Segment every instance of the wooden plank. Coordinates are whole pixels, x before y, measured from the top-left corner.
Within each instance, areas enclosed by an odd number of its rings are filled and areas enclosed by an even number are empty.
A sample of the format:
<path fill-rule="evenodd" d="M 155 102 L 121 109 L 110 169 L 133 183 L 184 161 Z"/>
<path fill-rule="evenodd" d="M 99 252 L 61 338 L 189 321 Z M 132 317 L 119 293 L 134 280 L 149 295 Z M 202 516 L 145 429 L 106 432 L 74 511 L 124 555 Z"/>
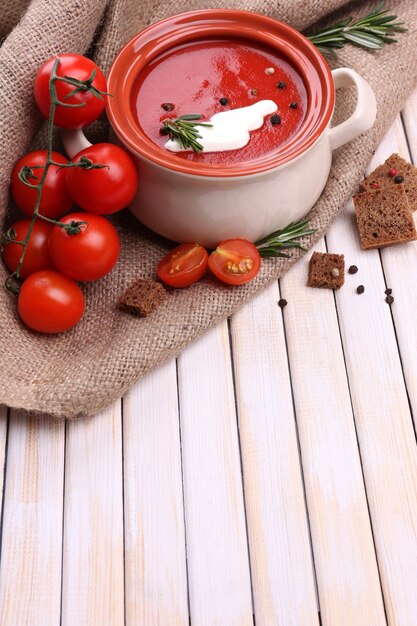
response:
<path fill-rule="evenodd" d="M 392 310 L 408 392 L 413 410 L 414 422 L 417 428 L 417 327 L 416 320 L 417 300 L 417 283 L 416 279 L 417 257 L 417 241 L 408 244 L 388 248 L 381 250 L 381 257 L 387 286 L 392 287 L 395 300 L 392 306 Z M 410 154 L 400 117 L 398 117 L 375 154 L 372 166 L 381 163 L 393 152 L 397 152 L 406 159 L 410 160 Z M 417 159 L 417 127 L 413 117 L 417 107 L 417 91 L 412 100 L 408 102 L 404 110 L 404 119 L 410 147 Z M 413 215 L 417 225 L 417 214 Z"/>
<path fill-rule="evenodd" d="M 179 424 L 176 364 L 172 359 L 147 376 L 126 395 L 123 402 L 124 444 L 125 543 L 126 625 L 131 626 L 142 624 L 149 626 L 169 625 L 174 626 L 188 626 L 187 581 Z"/>
<path fill-rule="evenodd" d="M 385 622 L 384 611 L 361 467 L 337 318 L 332 291 L 306 288 L 309 253 L 281 281 L 281 294 L 288 302 L 284 314 L 295 406 L 306 489 L 306 496 L 311 528 L 322 624 L 324 626 L 382 626 Z M 324 240 L 314 249 L 324 251 Z"/>
<path fill-rule="evenodd" d="M 402 113 L 403 120 L 409 143 L 409 147 L 413 163 L 417 165 L 417 88 L 405 104 Z"/>
<path fill-rule="evenodd" d="M 0 623 L 9 626 L 28 624 L 32 626 L 58 626 L 60 619 L 63 493 L 64 475 L 64 423 L 49 419 L 32 418 L 12 411 L 10 418 L 8 442 L 0 578 Z"/>
<path fill-rule="evenodd" d="M 331 251 L 344 252 L 348 264 L 353 263 L 361 269 L 354 277 L 349 277 L 344 288 L 337 292 L 336 296 L 360 448 L 388 621 L 391 626 L 417 626 L 417 595 L 414 590 L 417 577 L 417 459 L 414 433 L 390 309 L 384 301 L 386 286 L 378 251 L 361 251 L 351 202 L 329 232 L 328 243 Z M 384 268 L 396 293 L 400 294 L 402 281 L 410 283 L 411 266 L 405 263 L 406 255 L 414 254 L 408 244 L 382 252 Z M 376 154 L 371 167 L 382 161 L 383 156 L 392 152 L 392 132 Z M 366 291 L 361 297 L 355 293 L 355 286 L 360 283 L 364 284 Z M 404 335 L 401 340 L 401 349 L 405 350 Z M 402 321 L 396 327 L 400 334 Z M 412 277 L 415 282 L 415 264 Z M 403 300 L 405 308 L 411 305 Z"/>
<path fill-rule="evenodd" d="M 197 626 L 253 626 L 250 578 L 237 427 L 227 324 L 223 322 L 185 350 L 178 359 L 180 411 L 183 463 L 190 607 L 191 624 Z"/>
<path fill-rule="evenodd" d="M 278 285 L 275 281 L 267 289 L 237 312 L 231 322 L 239 423 L 253 588 L 255 619 L 257 626 L 269 626 L 276 623 L 282 626 L 313 626 L 318 623 L 318 611 L 303 488 L 282 318 L 277 302 L 279 298 Z"/>
<path fill-rule="evenodd" d="M 90 419 L 68 422 L 67 429 L 65 468 L 64 526 L 62 621 L 63 626 L 93 626 L 109 624 L 116 626 L 124 625 L 123 517 L 121 401 L 118 401 L 106 411 Z"/>
<path fill-rule="evenodd" d="M 6 449 L 7 436 L 8 424 L 8 411 L 7 407 L 1 406 L 0 409 L 0 510 L 2 510 L 2 506 L 4 485 L 5 465 Z M 0 564 L 1 567 L 1 561 Z"/>

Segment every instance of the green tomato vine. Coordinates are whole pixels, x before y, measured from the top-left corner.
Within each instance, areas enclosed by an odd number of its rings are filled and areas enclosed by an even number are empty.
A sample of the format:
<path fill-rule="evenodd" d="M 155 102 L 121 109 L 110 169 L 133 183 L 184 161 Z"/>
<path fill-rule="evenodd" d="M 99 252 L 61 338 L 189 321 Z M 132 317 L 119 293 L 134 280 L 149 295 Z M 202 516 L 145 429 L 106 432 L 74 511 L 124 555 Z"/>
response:
<path fill-rule="evenodd" d="M 33 215 L 26 235 L 22 241 L 16 240 L 16 233 L 10 228 L 0 239 L 1 246 L 12 243 L 22 246 L 22 253 L 17 268 L 6 278 L 5 286 L 8 291 L 17 295 L 20 290 L 20 274 L 33 228 L 37 220 L 41 219 L 64 229 L 70 235 L 77 235 L 86 222 L 80 221 L 72 221 L 68 224 L 47 217 L 39 213 L 42 192 L 50 165 L 61 168 L 78 167 L 85 169 L 100 169 L 108 166 L 100 163 L 94 163 L 84 156 L 77 162 L 59 163 L 54 161 L 52 157 L 53 145 L 53 132 L 56 107 L 61 106 L 69 108 L 76 108 L 85 106 L 86 102 L 70 103 L 58 99 L 56 87 L 57 81 L 62 81 L 74 86 L 73 90 L 65 96 L 64 100 L 80 92 L 90 92 L 93 96 L 103 100 L 103 96 L 110 95 L 99 90 L 92 85 L 96 74 L 95 69 L 86 81 L 81 81 L 75 78 L 67 76 L 58 76 L 57 71 L 61 60 L 57 57 L 54 62 L 49 81 L 50 108 L 47 131 L 47 157 L 44 165 L 25 166 L 18 172 L 19 180 L 25 185 L 37 191 L 36 200 Z M 34 169 L 44 168 L 40 178 L 35 176 Z M 30 179 L 36 179 L 38 183 L 32 183 Z"/>

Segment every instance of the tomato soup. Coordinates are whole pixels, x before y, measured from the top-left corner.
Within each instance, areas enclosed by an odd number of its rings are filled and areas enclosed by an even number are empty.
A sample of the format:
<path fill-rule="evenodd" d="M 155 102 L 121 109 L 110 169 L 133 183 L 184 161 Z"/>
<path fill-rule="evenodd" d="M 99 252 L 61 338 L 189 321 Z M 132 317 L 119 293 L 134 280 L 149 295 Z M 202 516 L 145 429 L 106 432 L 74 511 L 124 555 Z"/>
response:
<path fill-rule="evenodd" d="M 262 126 L 250 133 L 250 140 L 243 148 L 218 152 L 177 152 L 175 157 L 208 164 L 225 165 L 254 160 L 264 155 L 279 151 L 279 147 L 288 142 L 300 127 L 305 117 L 307 105 L 307 92 L 302 80 L 294 68 L 276 52 L 255 43 L 231 39 L 201 41 L 174 48 L 156 58 L 143 69 L 139 76 L 134 93 L 137 122 L 144 134 L 163 149 L 168 137 L 160 134 L 161 123 L 167 118 L 174 118 L 187 114 L 198 114 L 203 116 L 202 121 L 208 121 L 214 115 L 223 111 L 245 107 L 264 100 L 273 100 L 279 109 L 272 115 L 267 115 Z"/>

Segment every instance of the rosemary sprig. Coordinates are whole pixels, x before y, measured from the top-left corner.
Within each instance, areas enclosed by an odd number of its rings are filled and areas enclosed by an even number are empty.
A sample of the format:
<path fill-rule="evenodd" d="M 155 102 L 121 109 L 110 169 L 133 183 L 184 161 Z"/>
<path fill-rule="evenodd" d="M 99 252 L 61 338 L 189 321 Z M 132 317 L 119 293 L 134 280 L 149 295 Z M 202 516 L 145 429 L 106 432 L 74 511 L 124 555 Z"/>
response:
<path fill-rule="evenodd" d="M 190 148 L 197 153 L 203 152 L 203 145 L 198 140 L 201 136 L 197 128 L 199 126 L 211 127 L 212 123 L 202 122 L 196 123 L 204 116 L 197 114 L 184 114 L 177 118 L 168 118 L 163 121 L 163 126 L 161 130 L 162 134 L 168 134 L 171 140 L 177 139 L 182 147 L 186 150 L 186 149 Z"/>
<path fill-rule="evenodd" d="M 304 251 L 307 250 L 297 239 L 316 233 L 316 229 L 309 228 L 309 220 L 303 220 L 298 222 L 289 224 L 288 226 L 281 230 L 279 230 L 256 242 L 256 246 L 259 252 L 262 257 L 280 257 L 289 258 L 289 255 L 281 251 L 282 249 L 293 248 L 298 248 Z"/>
<path fill-rule="evenodd" d="M 381 49 L 384 45 L 396 42 L 395 34 L 408 31 L 403 22 L 399 21 L 396 15 L 389 15 L 388 10 L 384 10 L 385 1 L 382 1 L 374 10 L 362 18 L 356 21 L 351 17 L 346 18 L 333 25 L 307 37 L 311 42 L 316 45 L 321 52 L 326 53 L 334 53 L 334 49 L 338 49 L 343 48 L 345 44 L 349 42 L 361 47 L 373 50 Z"/>

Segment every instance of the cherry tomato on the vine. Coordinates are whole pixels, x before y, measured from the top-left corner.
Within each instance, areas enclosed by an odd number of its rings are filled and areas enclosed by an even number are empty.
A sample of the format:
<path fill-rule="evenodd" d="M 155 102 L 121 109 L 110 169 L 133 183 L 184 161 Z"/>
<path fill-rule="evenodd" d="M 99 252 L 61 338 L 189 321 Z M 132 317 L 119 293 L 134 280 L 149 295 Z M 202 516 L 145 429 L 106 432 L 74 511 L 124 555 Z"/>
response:
<path fill-rule="evenodd" d="M 106 93 L 106 79 L 97 65 L 86 57 L 76 54 L 59 54 L 46 61 L 39 69 L 35 79 L 34 88 L 34 94 L 37 105 L 45 118 L 49 118 L 50 108 L 50 102 L 49 81 L 55 60 L 58 56 L 60 61 L 57 70 L 57 75 L 61 77 L 69 77 L 83 82 L 93 78 L 90 85 L 101 92 Z M 68 97 L 70 93 L 77 89 L 77 85 L 73 85 L 58 79 L 55 83 L 57 97 L 61 103 L 83 105 L 75 107 L 66 107 L 59 104 L 55 110 L 54 125 L 64 128 L 80 128 L 86 126 L 99 117 L 105 106 L 106 94 L 99 97 L 89 90 L 80 89 Z"/>
<path fill-rule="evenodd" d="M 65 275 L 75 280 L 82 281 L 94 281 L 100 279 L 111 271 L 117 262 L 120 251 L 120 240 L 117 232 L 113 225 L 105 218 L 94 214 L 80 212 L 67 215 L 59 221 L 69 225 L 71 221 L 78 222 L 85 222 L 80 228 L 80 232 L 76 234 L 68 234 L 62 227 L 54 226 L 49 239 L 49 252 L 54 265 Z"/>
<path fill-rule="evenodd" d="M 79 322 L 83 314 L 85 306 L 84 296 L 79 286 L 72 280 L 55 271 L 40 271 L 31 275 L 26 279 L 21 287 L 18 299 L 18 312 L 22 320 L 29 328 L 42 333 L 59 333 L 70 329 Z"/>
<path fill-rule="evenodd" d="M 103 215 L 117 212 L 126 207 L 133 199 L 136 193 L 138 184 L 138 177 L 135 165 L 129 154 L 120 147 L 110 143 L 98 143 L 81 151 L 73 158 L 73 162 L 78 162 L 83 157 L 97 164 L 101 164 L 105 166 L 98 169 L 85 169 L 78 167 L 68 168 L 67 173 L 67 184 L 69 192 L 76 204 L 87 211 Z"/>
<path fill-rule="evenodd" d="M 22 266 L 20 270 L 20 277 L 24 278 L 37 271 L 49 269 L 55 269 L 49 254 L 48 243 L 48 239 L 54 225 L 39 219 L 35 222 L 28 242 Z M 17 269 L 23 250 L 23 246 L 17 243 L 9 243 L 4 245 L 3 252 L 3 259 L 8 269 L 13 272 Z M 14 223 L 11 228 L 14 232 L 14 239 L 17 241 L 23 241 L 26 236 L 32 220 L 26 219 Z"/>
<path fill-rule="evenodd" d="M 16 162 L 11 175 L 11 192 L 16 205 L 27 215 L 32 217 L 37 199 L 37 193 L 36 189 L 28 187 L 17 177 L 20 171 L 25 168 L 27 181 L 33 185 L 39 184 L 47 157 L 47 150 L 36 150 L 25 155 Z M 65 168 L 54 165 L 50 165 L 43 185 L 39 213 L 51 219 L 59 218 L 71 209 L 73 201 L 67 189 Z M 53 161 L 64 165 L 68 163 L 68 158 L 53 150 L 52 155 Z"/>
<path fill-rule="evenodd" d="M 247 240 L 241 239 L 230 239 L 221 242 L 216 249 L 211 254 L 208 261 L 209 267 L 213 274 L 223 282 L 232 285 L 241 285 L 253 279 L 259 273 L 261 262 L 261 257 L 255 245 Z"/>
<path fill-rule="evenodd" d="M 187 287 L 200 280 L 207 271 L 208 263 L 208 254 L 204 247 L 195 243 L 185 243 L 177 247 L 168 253 L 157 265 L 157 274 L 162 281 L 171 286 L 177 288 Z"/>

